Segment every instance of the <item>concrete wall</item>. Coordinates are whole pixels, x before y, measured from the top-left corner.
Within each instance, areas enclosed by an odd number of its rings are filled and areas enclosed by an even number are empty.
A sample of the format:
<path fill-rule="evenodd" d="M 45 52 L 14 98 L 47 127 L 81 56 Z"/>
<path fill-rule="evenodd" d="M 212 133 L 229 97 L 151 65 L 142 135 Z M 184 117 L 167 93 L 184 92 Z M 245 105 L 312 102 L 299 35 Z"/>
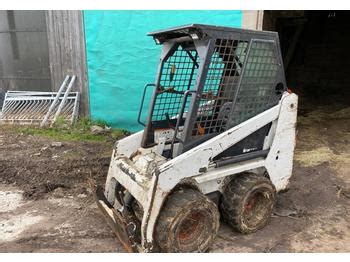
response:
<path fill-rule="evenodd" d="M 262 10 L 243 10 L 242 13 L 242 28 L 246 29 L 261 30 L 262 30 L 263 21 L 264 11 Z"/>

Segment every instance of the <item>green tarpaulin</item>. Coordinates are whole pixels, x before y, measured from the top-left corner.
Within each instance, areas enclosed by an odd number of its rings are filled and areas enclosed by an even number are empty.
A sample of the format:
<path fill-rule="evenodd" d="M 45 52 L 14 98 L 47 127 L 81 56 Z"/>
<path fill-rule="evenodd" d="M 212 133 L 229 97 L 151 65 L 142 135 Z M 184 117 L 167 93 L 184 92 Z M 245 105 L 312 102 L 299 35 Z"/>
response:
<path fill-rule="evenodd" d="M 161 47 L 156 45 L 151 37 L 145 35 L 149 32 L 175 26 L 197 23 L 237 27 L 241 27 L 242 11 L 236 11 L 84 11 L 84 17 L 88 70 L 90 109 L 92 118 L 96 120 L 104 120 L 113 127 L 119 127 L 134 131 L 143 128 L 136 122 L 143 86 L 147 83 L 155 83 L 155 74 L 158 64 Z M 145 101 L 145 110 L 148 106 L 148 101 Z"/>

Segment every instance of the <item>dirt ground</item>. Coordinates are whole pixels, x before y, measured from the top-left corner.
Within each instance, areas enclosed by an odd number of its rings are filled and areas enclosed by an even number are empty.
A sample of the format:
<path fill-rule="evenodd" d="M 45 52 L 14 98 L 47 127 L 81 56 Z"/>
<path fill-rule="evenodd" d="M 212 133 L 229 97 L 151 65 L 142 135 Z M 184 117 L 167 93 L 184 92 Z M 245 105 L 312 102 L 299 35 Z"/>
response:
<path fill-rule="evenodd" d="M 105 222 L 94 201 L 93 194 L 95 184 L 103 184 L 108 168 L 112 146 L 110 142 L 79 142 L 57 141 L 48 138 L 21 134 L 8 127 L 0 127 L 0 252 L 125 252 Z M 350 252 L 350 108 L 324 108 L 321 110 L 316 108 L 312 111 L 299 112 L 297 144 L 294 169 L 289 190 L 278 195 L 278 203 L 269 224 L 259 232 L 249 235 L 244 235 L 234 232 L 226 226 L 222 225 L 218 236 L 210 252 Z"/>

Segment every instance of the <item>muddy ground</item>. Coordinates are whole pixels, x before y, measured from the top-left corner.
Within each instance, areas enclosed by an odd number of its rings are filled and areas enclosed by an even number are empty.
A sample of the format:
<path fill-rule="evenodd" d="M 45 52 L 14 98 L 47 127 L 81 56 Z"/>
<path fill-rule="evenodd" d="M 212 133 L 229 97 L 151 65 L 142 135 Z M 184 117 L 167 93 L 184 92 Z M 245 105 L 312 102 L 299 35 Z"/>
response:
<path fill-rule="evenodd" d="M 79 142 L 59 141 L 39 136 L 24 135 L 7 127 L 0 127 L 0 252 L 123 252 L 122 248 L 105 222 L 94 201 L 93 192 L 96 184 L 103 184 L 108 168 L 112 146 L 112 142 Z M 323 108 L 307 112 L 300 111 L 298 121 L 298 131 L 294 170 L 289 191 L 279 194 L 276 210 L 268 226 L 256 233 L 249 235 L 242 235 L 233 231 L 225 225 L 221 226 L 219 234 L 210 252 L 350 252 L 350 112 L 350 108 Z"/>

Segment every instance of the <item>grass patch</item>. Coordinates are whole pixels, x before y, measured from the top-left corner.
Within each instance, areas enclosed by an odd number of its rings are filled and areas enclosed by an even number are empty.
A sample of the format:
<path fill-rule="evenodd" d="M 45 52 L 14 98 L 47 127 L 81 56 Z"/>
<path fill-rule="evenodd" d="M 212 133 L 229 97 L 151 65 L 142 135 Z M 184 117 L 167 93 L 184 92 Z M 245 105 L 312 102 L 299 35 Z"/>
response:
<path fill-rule="evenodd" d="M 63 141 L 86 141 L 107 142 L 119 139 L 130 133 L 126 130 L 120 129 L 112 129 L 108 131 L 104 134 L 93 134 L 91 131 L 91 127 L 96 125 L 104 128 L 108 125 L 103 121 L 94 121 L 87 118 L 82 118 L 72 125 L 67 124 L 63 119 L 57 119 L 56 123 L 51 127 L 42 128 L 38 127 L 26 126 L 27 127 L 19 126 L 15 128 L 19 132 L 27 135 L 42 136 L 53 138 L 53 139 Z"/>

